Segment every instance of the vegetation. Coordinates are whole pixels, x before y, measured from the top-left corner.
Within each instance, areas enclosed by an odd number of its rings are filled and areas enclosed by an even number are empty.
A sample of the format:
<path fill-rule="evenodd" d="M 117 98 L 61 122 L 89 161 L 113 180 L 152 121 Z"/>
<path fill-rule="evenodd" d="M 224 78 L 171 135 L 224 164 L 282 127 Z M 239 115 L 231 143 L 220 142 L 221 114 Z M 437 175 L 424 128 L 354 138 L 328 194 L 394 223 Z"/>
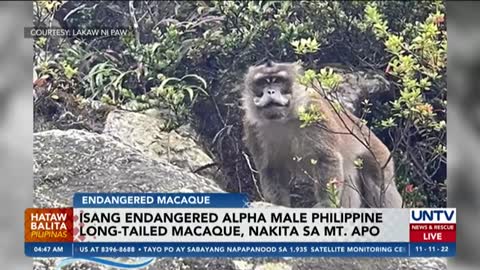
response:
<path fill-rule="evenodd" d="M 188 122 L 193 123 L 215 156 L 229 182 L 228 190 L 246 192 L 253 197 L 258 196 L 244 146 L 241 140 L 242 131 L 236 83 L 248 66 L 269 59 L 280 61 L 301 61 L 307 70 L 303 82 L 308 83 L 317 78 L 321 82 L 322 88 L 332 99 L 333 106 L 342 110 L 336 91 L 341 76 L 325 66 L 331 63 L 338 63 L 344 66 L 383 72 L 392 85 L 392 96 L 381 100 L 363 100 L 360 116 L 393 151 L 393 157 L 397 165 L 399 186 L 408 206 L 446 207 L 446 59 L 447 41 L 444 1 L 377 1 L 182 1 L 34 1 L 34 22 L 37 27 L 61 26 L 66 29 L 111 28 L 129 28 L 128 34 L 117 36 L 40 37 L 35 39 L 35 54 L 34 63 L 38 77 L 51 77 L 53 86 L 49 91 L 49 97 L 58 97 L 60 92 L 67 92 L 79 100 L 93 100 L 129 110 L 141 111 L 150 108 L 158 108 L 169 113 L 169 124 L 165 129 L 173 129 Z M 321 116 L 306 110 L 301 117 L 307 125 L 319 120 Z"/>

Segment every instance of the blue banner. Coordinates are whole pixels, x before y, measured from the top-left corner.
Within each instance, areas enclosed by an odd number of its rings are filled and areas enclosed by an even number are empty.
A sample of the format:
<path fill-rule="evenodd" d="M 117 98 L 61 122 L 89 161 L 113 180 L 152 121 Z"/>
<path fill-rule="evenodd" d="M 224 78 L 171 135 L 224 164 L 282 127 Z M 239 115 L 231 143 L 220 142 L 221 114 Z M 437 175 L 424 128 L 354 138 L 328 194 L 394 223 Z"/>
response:
<path fill-rule="evenodd" d="M 26 243 L 25 249 L 28 256 L 35 257 L 69 257 L 82 258 L 105 257 L 453 257 L 456 253 L 456 243 L 422 243 L 421 244 L 404 242 L 392 243 L 367 243 L 363 242 L 351 243 L 268 243 L 218 243 L 212 242 L 204 243 L 89 243 L 75 242 L 77 243 Z"/>
<path fill-rule="evenodd" d="M 246 194 L 240 193 L 75 193 L 73 200 L 73 207 L 76 208 L 244 208 L 248 207 L 249 202 Z"/>
<path fill-rule="evenodd" d="M 30 243 L 28 242 L 24 244 L 24 251 L 26 256 L 31 257 L 71 257 L 74 253 L 73 249 L 74 243 L 67 243 L 63 242 L 53 243 L 55 242 L 47 243 Z"/>

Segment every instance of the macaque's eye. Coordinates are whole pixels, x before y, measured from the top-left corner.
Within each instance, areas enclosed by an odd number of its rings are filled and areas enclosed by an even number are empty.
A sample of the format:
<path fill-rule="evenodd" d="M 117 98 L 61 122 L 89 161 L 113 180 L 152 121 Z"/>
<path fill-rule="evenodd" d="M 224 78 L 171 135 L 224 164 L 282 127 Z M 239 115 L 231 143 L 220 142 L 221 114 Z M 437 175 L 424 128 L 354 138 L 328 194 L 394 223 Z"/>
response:
<path fill-rule="evenodd" d="M 260 88 L 265 87 L 272 84 L 277 84 L 285 82 L 283 81 L 285 80 L 281 77 L 273 76 L 269 77 L 266 77 L 256 80 L 256 83 L 255 81 L 256 86 Z"/>
<path fill-rule="evenodd" d="M 267 78 L 262 78 L 264 79 L 259 79 L 255 81 L 255 85 L 260 88 L 262 87 L 266 87 L 264 86 L 268 85 L 268 83 Z"/>
<path fill-rule="evenodd" d="M 275 83 L 280 82 L 280 78 L 273 76 L 271 77 L 269 77 L 265 78 L 266 85 L 267 84 L 271 84 Z"/>

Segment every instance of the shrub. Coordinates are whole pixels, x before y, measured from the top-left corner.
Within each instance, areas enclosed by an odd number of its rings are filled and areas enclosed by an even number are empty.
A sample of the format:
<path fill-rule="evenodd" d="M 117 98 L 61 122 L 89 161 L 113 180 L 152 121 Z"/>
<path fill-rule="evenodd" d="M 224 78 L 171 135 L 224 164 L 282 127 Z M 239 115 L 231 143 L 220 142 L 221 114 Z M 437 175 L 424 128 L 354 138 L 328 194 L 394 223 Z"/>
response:
<path fill-rule="evenodd" d="M 280 61 L 302 61 L 311 77 L 318 78 L 334 92 L 338 75 L 321 69 L 325 64 L 334 63 L 384 72 L 393 85 L 394 97 L 387 101 L 367 100 L 363 103 L 362 118 L 394 151 L 398 167 L 399 187 L 403 192 L 408 206 L 444 207 L 446 203 L 445 181 L 446 161 L 445 133 L 446 83 L 445 77 L 446 55 L 445 3 L 441 1 L 422 2 L 406 1 L 171 1 L 92 1 L 86 2 L 66 1 L 61 5 L 53 7 L 42 6 L 35 1 L 35 25 L 55 19 L 65 28 L 100 27 L 125 27 L 131 30 L 129 36 L 101 38 L 36 39 L 35 63 L 40 73 L 55 73 L 56 78 L 72 85 L 75 93 L 83 98 L 95 99 L 131 110 L 143 110 L 154 106 L 171 111 L 171 125 L 167 128 L 174 128 L 188 121 L 193 122 L 215 156 L 229 182 L 228 190 L 247 192 L 253 197 L 258 196 L 242 140 L 241 113 L 238 106 L 238 82 L 247 66 L 269 59 Z M 318 116 L 305 114 L 306 121 L 314 121 Z"/>

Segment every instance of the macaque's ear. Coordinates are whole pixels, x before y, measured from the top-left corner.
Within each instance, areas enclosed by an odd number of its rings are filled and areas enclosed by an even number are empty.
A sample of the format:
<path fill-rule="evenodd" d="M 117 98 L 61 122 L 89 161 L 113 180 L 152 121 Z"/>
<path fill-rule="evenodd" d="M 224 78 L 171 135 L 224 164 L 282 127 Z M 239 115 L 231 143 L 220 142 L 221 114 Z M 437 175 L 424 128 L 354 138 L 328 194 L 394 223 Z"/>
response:
<path fill-rule="evenodd" d="M 252 77 L 256 72 L 257 74 L 257 67 L 255 66 L 250 66 L 247 71 L 245 75 L 245 80 L 251 80 L 248 78 Z"/>
<path fill-rule="evenodd" d="M 273 65 L 273 61 L 270 59 L 269 58 L 266 62 L 266 67 L 272 67 Z"/>
<path fill-rule="evenodd" d="M 302 62 L 300 60 L 292 64 L 293 66 L 293 72 L 294 72 L 298 75 L 303 76 L 304 74 L 304 70 L 302 66 Z"/>

